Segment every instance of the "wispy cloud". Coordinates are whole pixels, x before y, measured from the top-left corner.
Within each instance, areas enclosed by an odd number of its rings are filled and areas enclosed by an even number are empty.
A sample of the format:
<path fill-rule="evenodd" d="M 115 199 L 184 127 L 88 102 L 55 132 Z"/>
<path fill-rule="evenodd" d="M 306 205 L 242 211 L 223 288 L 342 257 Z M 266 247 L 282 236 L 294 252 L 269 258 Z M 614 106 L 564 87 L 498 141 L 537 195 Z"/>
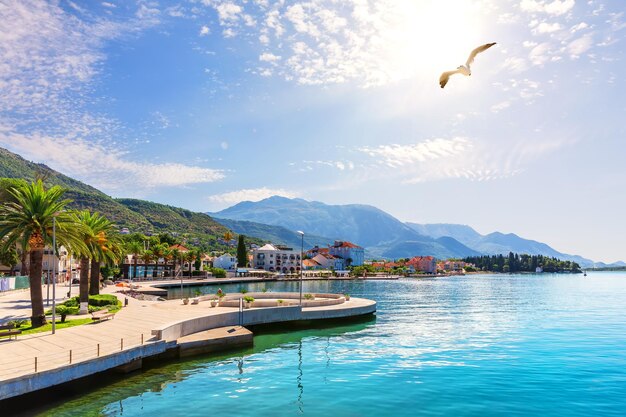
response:
<path fill-rule="evenodd" d="M 147 189 L 159 186 L 177 186 L 216 181 L 224 177 L 223 171 L 174 163 L 157 164 L 131 160 L 129 151 L 120 149 L 115 140 L 125 128 L 117 120 L 87 110 L 92 100 L 93 84 L 102 73 L 106 55 L 103 50 L 108 41 L 135 34 L 160 23 L 161 11 L 150 2 L 140 1 L 131 17 L 104 18 L 90 15 L 86 9 L 71 7 L 75 12 L 66 11 L 56 2 L 25 0 L 8 2 L 0 6 L 0 100 L 0 144 L 38 162 L 43 162 L 60 171 L 91 183 L 109 191 Z M 156 112 L 154 116 L 160 127 L 166 128 L 171 123 L 163 114 Z M 116 9 L 113 3 L 103 2 L 102 7 L 111 10 Z"/>
<path fill-rule="evenodd" d="M 273 189 L 265 187 L 252 189 L 243 189 L 226 193 L 213 195 L 206 197 L 210 202 L 217 203 L 220 205 L 230 205 L 245 201 L 259 201 L 274 196 L 279 196 L 291 198 L 297 197 L 298 193 L 283 189 Z"/>
<path fill-rule="evenodd" d="M 0 127 L 0 144 L 31 160 L 43 161 L 51 167 L 68 175 L 80 178 L 95 186 L 110 190 L 129 192 L 138 188 L 145 189 L 164 186 L 181 186 L 218 181 L 225 177 L 222 171 L 207 168 L 174 163 L 149 163 L 138 161 L 133 161 L 128 153 L 109 146 L 102 142 L 96 143 L 80 139 L 73 139 L 50 137 L 38 134 L 23 135 L 11 133 Z"/>
<path fill-rule="evenodd" d="M 461 137 L 450 139 L 433 139 L 414 144 L 406 145 L 393 144 L 391 145 L 382 145 L 378 147 L 365 147 L 358 149 L 372 157 L 379 158 L 387 165 L 391 167 L 395 167 L 422 162 L 435 159 L 443 158 L 448 156 L 457 155 L 466 151 L 472 146 L 470 139 Z"/>

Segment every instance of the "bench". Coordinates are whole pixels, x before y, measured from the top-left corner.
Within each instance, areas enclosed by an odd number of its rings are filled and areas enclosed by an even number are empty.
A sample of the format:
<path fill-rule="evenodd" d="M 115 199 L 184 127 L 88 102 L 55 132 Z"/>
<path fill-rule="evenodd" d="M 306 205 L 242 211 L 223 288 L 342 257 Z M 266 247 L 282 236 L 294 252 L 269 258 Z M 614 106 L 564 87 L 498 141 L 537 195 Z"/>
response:
<path fill-rule="evenodd" d="M 108 310 L 101 310 L 91 313 L 92 319 L 93 320 L 101 320 L 105 319 L 114 318 L 115 313 L 108 312 Z"/>
<path fill-rule="evenodd" d="M 17 335 L 21 334 L 22 331 L 18 329 L 15 329 L 13 324 L 9 324 L 7 325 L 0 325 L 0 337 L 7 336 L 9 336 L 9 339 L 11 339 L 11 336 L 15 336 L 16 341 L 17 339 Z"/>

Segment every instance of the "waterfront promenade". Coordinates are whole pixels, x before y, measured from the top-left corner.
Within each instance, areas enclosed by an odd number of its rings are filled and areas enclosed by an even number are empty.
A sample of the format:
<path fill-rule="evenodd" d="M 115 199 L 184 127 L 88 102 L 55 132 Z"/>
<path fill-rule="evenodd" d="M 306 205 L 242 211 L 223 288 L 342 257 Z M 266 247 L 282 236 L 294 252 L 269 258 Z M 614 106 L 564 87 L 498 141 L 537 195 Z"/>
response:
<path fill-rule="evenodd" d="M 142 358 L 159 354 L 175 347 L 177 338 L 218 326 L 213 324 L 235 325 L 240 310 L 235 307 L 210 307 L 209 301 L 185 305 L 180 300 L 150 301 L 137 300 L 129 297 L 127 306 L 117 313 L 113 319 L 59 330 L 54 335 L 49 332 L 18 336 L 18 340 L 0 340 L 0 400 L 123 365 Z M 376 303 L 369 300 L 353 298 L 348 302 L 335 305 L 302 308 L 298 306 L 266 308 L 254 308 L 244 311 L 247 318 L 242 324 L 268 323 L 295 320 L 346 317 L 374 312 Z M 45 373 L 57 375 L 48 381 L 40 381 Z M 106 287 L 106 292 L 113 293 L 120 288 Z M 123 302 L 126 296 L 117 294 Z M 171 337 L 158 337 L 165 334 Z M 13 388 L 16 383 L 20 389 Z M 28 297 L 28 291 L 23 296 Z"/>

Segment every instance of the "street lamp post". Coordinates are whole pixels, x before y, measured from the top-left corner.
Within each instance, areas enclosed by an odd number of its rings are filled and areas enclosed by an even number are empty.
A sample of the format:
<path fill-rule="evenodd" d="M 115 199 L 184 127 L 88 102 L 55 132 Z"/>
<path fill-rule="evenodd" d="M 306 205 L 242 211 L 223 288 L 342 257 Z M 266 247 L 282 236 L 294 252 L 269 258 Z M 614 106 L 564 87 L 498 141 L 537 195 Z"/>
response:
<path fill-rule="evenodd" d="M 303 245 L 304 233 L 305 232 L 301 231 L 296 232 L 301 235 L 301 247 L 300 268 L 300 288 L 299 301 L 301 307 L 302 305 L 302 297 L 303 277 Z"/>
<path fill-rule="evenodd" d="M 55 334 L 56 326 L 56 273 L 57 265 L 56 258 L 57 254 L 56 241 L 56 218 L 57 212 L 53 217 L 53 276 L 52 281 L 53 279 L 52 286 L 52 334 Z"/>

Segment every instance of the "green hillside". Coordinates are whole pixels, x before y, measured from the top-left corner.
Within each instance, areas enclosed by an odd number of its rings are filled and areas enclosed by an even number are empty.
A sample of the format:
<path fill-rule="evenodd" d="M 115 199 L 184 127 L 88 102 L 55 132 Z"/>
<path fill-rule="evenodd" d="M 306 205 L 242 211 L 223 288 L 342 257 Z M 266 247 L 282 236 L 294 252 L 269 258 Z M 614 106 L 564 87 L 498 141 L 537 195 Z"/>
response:
<path fill-rule="evenodd" d="M 115 199 L 88 185 L 64 175 L 42 164 L 35 164 L 5 149 L 0 148 L 0 178 L 10 178 L 32 180 L 38 177 L 43 178 L 46 184 L 53 185 L 59 185 L 67 189 L 66 197 L 74 201 L 69 205 L 76 209 L 88 209 L 92 211 L 97 211 L 113 221 L 120 228 L 127 227 L 131 232 L 150 233 L 167 232 L 178 235 L 186 234 L 194 240 L 211 244 L 229 230 L 215 221 L 208 215 L 170 206 L 140 200 L 128 199 Z"/>

